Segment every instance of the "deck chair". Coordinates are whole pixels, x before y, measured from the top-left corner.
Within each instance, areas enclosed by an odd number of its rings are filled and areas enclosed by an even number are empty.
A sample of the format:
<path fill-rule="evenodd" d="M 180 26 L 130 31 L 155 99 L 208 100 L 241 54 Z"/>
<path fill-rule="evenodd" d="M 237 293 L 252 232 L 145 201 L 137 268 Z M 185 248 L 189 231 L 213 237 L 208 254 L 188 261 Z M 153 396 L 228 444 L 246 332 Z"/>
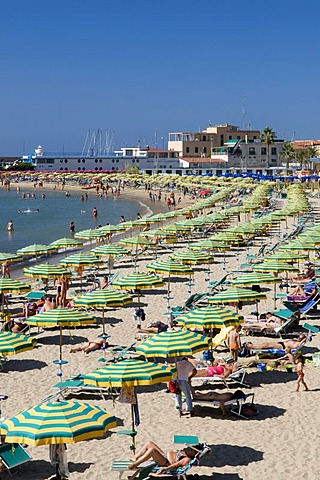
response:
<path fill-rule="evenodd" d="M 247 402 L 250 397 L 251 397 L 251 405 L 253 404 L 254 400 L 254 393 L 250 393 L 248 394 L 243 396 L 242 398 L 238 399 L 231 400 L 225 403 L 225 406 L 230 407 L 231 407 L 230 412 L 239 417 L 246 419 L 249 419 L 242 412 L 243 407 Z M 199 400 L 195 398 L 193 400 L 193 404 L 196 405 L 203 406 L 216 407 L 220 407 L 220 402 L 218 401 L 209 401 Z"/>
<path fill-rule="evenodd" d="M 188 311 L 192 310 L 195 305 L 199 300 L 207 295 L 208 294 L 202 293 L 195 293 L 188 298 L 183 306 L 172 307 L 171 309 L 171 313 L 175 316 L 182 314 Z"/>
<path fill-rule="evenodd" d="M 0 371 L 4 370 L 3 369 L 4 364 L 8 361 L 8 358 L 5 356 L 0 356 Z"/>
<path fill-rule="evenodd" d="M 64 381 L 59 382 L 54 385 L 51 389 L 59 389 L 54 395 L 59 397 L 60 395 L 64 398 L 70 393 L 99 393 L 104 401 L 108 398 L 112 398 L 118 394 L 117 390 L 112 388 L 104 388 L 91 385 L 86 385 L 84 382 L 84 376 L 80 374 L 69 378 Z"/>
<path fill-rule="evenodd" d="M 12 475 L 15 469 L 20 468 L 21 465 L 27 462 L 33 458 L 27 451 L 24 447 L 17 443 L 10 444 L 6 443 L 0 446 L 0 474 L 3 468 L 4 469 L 8 470 L 9 474 Z"/>
<path fill-rule="evenodd" d="M 230 327 L 223 327 L 218 334 L 213 337 L 212 342 L 212 348 L 215 349 L 219 346 L 223 344 L 227 339 L 229 334 L 234 328 L 233 326 L 228 326 Z"/>
<path fill-rule="evenodd" d="M 223 277 L 216 281 L 209 282 L 209 284 L 211 288 L 211 292 L 218 292 L 219 290 L 218 286 L 219 287 L 220 287 L 226 284 L 226 279 L 227 281 L 228 274 L 227 274 L 223 276 Z"/>
<path fill-rule="evenodd" d="M 228 386 L 228 384 L 237 384 L 247 388 L 251 388 L 251 386 L 245 383 L 244 380 L 246 375 L 246 371 L 245 368 L 239 368 L 238 370 L 230 374 L 228 377 L 224 378 L 218 376 L 208 377 L 198 377 L 196 376 L 192 377 L 192 381 L 196 381 L 197 380 L 202 382 L 202 384 L 207 384 L 213 382 L 213 383 L 218 382 L 223 382 L 224 386 Z"/>
<path fill-rule="evenodd" d="M 115 362 L 125 359 L 123 358 L 128 354 L 134 354 L 136 353 L 135 346 L 136 342 L 134 342 L 134 343 L 127 347 L 118 346 L 114 347 L 107 348 L 105 352 L 111 353 L 113 357 L 110 361 Z"/>
<path fill-rule="evenodd" d="M 140 465 L 135 471 L 129 470 L 129 466 L 132 462 L 132 460 L 112 460 L 111 471 L 118 471 L 118 479 L 121 480 L 125 472 L 131 472 L 130 480 L 143 480 L 148 479 L 151 472 L 155 467 L 155 462 L 150 463 L 150 462 Z"/>

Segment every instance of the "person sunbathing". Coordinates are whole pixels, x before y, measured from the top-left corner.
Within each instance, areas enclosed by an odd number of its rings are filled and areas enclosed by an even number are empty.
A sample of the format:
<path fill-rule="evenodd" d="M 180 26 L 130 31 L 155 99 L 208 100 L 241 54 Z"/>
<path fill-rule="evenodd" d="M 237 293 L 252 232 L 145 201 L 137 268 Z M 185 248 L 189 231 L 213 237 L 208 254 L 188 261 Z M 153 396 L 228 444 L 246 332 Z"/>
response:
<path fill-rule="evenodd" d="M 291 293 L 290 295 L 287 295 L 287 299 L 294 304 L 299 303 L 303 303 L 312 299 L 317 293 L 318 292 L 317 287 L 313 287 L 310 291 L 306 291 L 301 285 L 297 285 Z"/>
<path fill-rule="evenodd" d="M 169 451 L 166 455 L 163 451 L 158 445 L 151 441 L 148 441 L 142 448 L 133 458 L 133 462 L 128 466 L 129 470 L 134 470 L 141 464 L 150 459 L 152 459 L 158 466 L 163 467 L 156 474 L 162 474 L 173 469 L 182 468 L 189 464 L 193 460 L 199 451 L 190 446 L 185 447 L 183 450 L 173 451 Z"/>
<path fill-rule="evenodd" d="M 267 311 L 265 320 L 261 319 L 257 322 L 248 322 L 243 324 L 242 326 L 244 329 L 253 327 L 256 328 L 260 328 L 262 333 L 267 329 L 273 329 L 280 326 L 284 323 L 283 320 Z"/>
<path fill-rule="evenodd" d="M 295 282 L 302 283 L 307 283 L 315 277 L 315 271 L 313 267 L 312 266 L 308 266 L 306 269 L 302 270 L 300 274 L 297 274 L 299 275 L 295 277 L 291 277 L 291 280 Z"/>
<path fill-rule="evenodd" d="M 160 333 L 168 330 L 168 325 L 167 325 L 159 320 L 155 322 L 150 324 L 149 326 L 145 328 L 141 328 L 141 327 L 137 329 L 138 333 Z"/>
<path fill-rule="evenodd" d="M 195 377 L 213 377 L 226 378 L 236 371 L 237 368 L 235 364 L 213 363 L 214 364 L 208 366 L 204 368 L 197 369 L 197 373 L 196 373 Z"/>
<path fill-rule="evenodd" d="M 306 341 L 307 339 L 307 334 L 301 334 L 298 338 L 280 341 L 278 342 L 272 342 L 272 341 L 254 344 L 251 342 L 246 342 L 246 347 L 250 350 L 273 349 L 280 349 L 284 350 L 288 347 L 291 350 L 296 350 L 300 348 Z"/>
<path fill-rule="evenodd" d="M 230 392 L 220 393 L 213 391 L 204 393 L 198 392 L 192 387 L 192 392 L 193 400 L 213 401 L 218 402 L 223 414 L 223 416 L 227 416 L 227 412 L 225 407 L 225 403 L 234 400 L 243 399 L 246 397 L 245 393 L 240 390 L 236 390 L 235 392 Z"/>
<path fill-rule="evenodd" d="M 105 339 L 97 337 L 94 341 L 89 341 L 82 345 L 74 347 L 75 348 L 70 349 L 70 353 L 83 352 L 86 354 L 88 354 L 93 351 L 101 349 L 104 345 L 106 347 L 108 346 L 108 342 L 104 342 L 104 340 Z"/>

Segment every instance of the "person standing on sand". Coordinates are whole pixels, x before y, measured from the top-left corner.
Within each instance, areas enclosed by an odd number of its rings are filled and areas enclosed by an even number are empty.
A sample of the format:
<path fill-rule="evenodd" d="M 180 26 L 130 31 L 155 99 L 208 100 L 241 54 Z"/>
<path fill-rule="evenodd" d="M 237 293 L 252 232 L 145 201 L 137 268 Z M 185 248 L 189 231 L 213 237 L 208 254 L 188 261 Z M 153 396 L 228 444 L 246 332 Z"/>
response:
<path fill-rule="evenodd" d="M 296 371 L 298 376 L 296 384 L 296 390 L 298 393 L 301 382 L 304 387 L 305 391 L 307 391 L 309 390 L 307 385 L 304 379 L 305 374 L 304 373 L 304 368 L 305 360 L 303 356 L 301 355 L 300 354 L 297 358 L 297 362 Z"/>
<path fill-rule="evenodd" d="M 233 329 L 230 333 L 228 337 L 228 341 L 227 341 L 230 353 L 232 356 L 235 363 L 238 359 L 238 354 L 241 347 L 240 335 L 241 327 L 239 324 L 238 326 Z"/>
<path fill-rule="evenodd" d="M 5 260 L 2 264 L 2 277 L 5 278 L 6 278 L 6 275 L 9 278 L 11 278 L 10 271 L 10 262 L 9 260 Z"/>

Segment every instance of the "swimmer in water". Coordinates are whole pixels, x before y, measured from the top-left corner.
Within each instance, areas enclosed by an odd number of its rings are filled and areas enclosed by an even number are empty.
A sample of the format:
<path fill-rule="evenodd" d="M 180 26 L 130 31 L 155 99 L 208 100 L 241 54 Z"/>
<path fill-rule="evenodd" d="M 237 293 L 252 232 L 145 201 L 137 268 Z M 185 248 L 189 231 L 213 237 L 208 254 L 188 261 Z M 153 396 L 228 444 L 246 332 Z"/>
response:
<path fill-rule="evenodd" d="M 93 207 L 92 213 L 93 217 L 97 217 L 98 216 L 98 212 L 96 207 Z"/>

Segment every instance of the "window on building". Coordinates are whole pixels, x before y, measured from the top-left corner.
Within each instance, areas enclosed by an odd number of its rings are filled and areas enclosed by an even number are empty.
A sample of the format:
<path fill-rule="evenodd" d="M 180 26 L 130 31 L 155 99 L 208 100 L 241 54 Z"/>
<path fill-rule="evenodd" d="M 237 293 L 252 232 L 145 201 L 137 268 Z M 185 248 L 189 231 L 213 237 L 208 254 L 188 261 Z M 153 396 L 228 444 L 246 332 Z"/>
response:
<path fill-rule="evenodd" d="M 95 159 L 95 163 L 98 163 L 98 159 Z"/>
<path fill-rule="evenodd" d="M 66 163 L 68 163 L 68 160 L 66 159 L 63 161 Z"/>
<path fill-rule="evenodd" d="M 266 155 L 267 154 L 267 150 L 266 147 L 261 147 L 261 155 Z"/>
<path fill-rule="evenodd" d="M 203 152 L 204 154 L 207 153 L 207 147 L 203 147 Z"/>
<path fill-rule="evenodd" d="M 102 159 L 99 159 L 99 162 L 102 163 Z"/>
<path fill-rule="evenodd" d="M 255 147 L 249 147 L 249 155 L 255 155 L 256 154 L 255 149 Z"/>
<path fill-rule="evenodd" d="M 238 140 L 242 139 L 241 138 L 238 134 L 237 139 Z"/>
<path fill-rule="evenodd" d="M 277 160 L 273 158 L 274 159 L 271 159 L 272 164 L 273 163 L 276 163 L 277 161 Z"/>
<path fill-rule="evenodd" d="M 232 136 L 230 134 L 229 139 L 230 140 L 232 140 Z"/>
<path fill-rule="evenodd" d="M 203 135 L 203 136 L 202 140 L 205 141 L 207 140 L 206 135 Z"/>
<path fill-rule="evenodd" d="M 85 159 L 82 159 L 82 163 L 85 163 Z"/>
<path fill-rule="evenodd" d="M 199 147 L 195 147 L 195 153 L 198 153 L 199 151 Z"/>
<path fill-rule="evenodd" d="M 223 146 L 224 144 L 224 136 L 222 133 L 220 136 L 220 146 Z"/>
<path fill-rule="evenodd" d="M 190 147 L 186 147 L 186 153 L 190 153 Z"/>
<path fill-rule="evenodd" d="M 277 155 L 277 148 L 275 147 L 271 147 L 271 155 Z"/>

